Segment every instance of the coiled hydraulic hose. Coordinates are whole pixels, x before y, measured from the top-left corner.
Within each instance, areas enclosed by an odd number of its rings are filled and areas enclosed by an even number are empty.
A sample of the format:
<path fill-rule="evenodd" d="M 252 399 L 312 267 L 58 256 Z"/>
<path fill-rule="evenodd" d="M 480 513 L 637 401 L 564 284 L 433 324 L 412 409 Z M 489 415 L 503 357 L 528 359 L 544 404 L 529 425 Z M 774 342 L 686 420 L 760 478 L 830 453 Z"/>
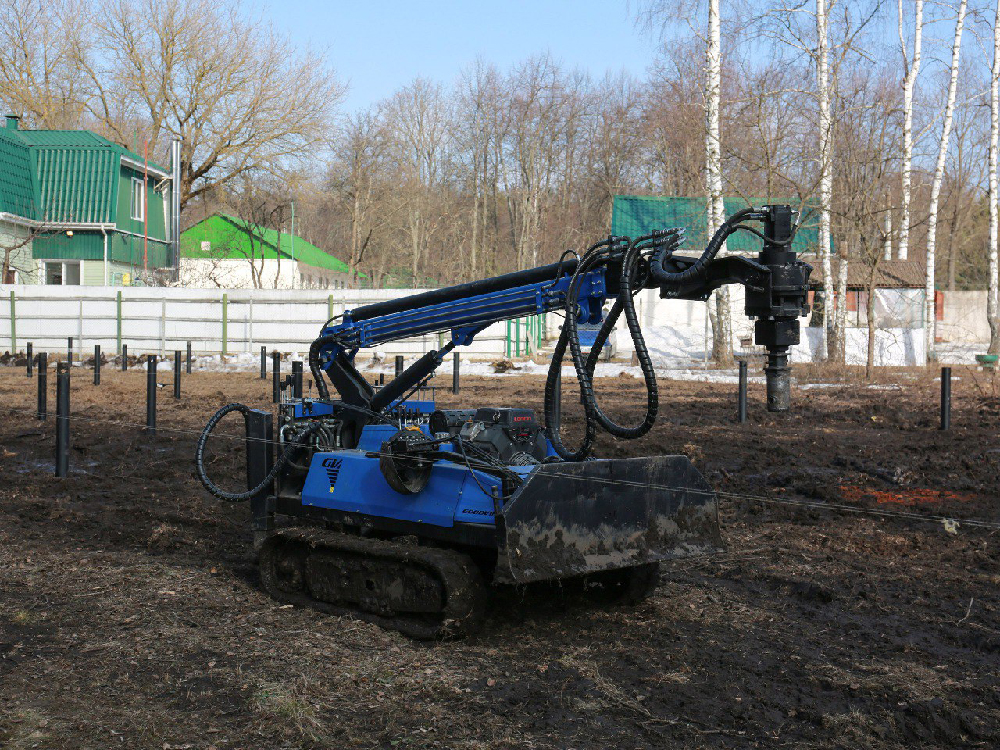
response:
<path fill-rule="evenodd" d="M 579 377 L 581 369 L 577 368 L 581 397 L 585 412 L 585 434 L 579 447 L 572 451 L 561 442 L 559 419 L 555 405 L 555 394 L 560 382 L 561 367 L 567 346 L 573 342 L 579 351 L 579 343 L 576 337 L 577 293 L 580 278 L 603 258 L 602 248 L 610 248 L 621 242 L 621 238 L 610 237 L 591 246 L 580 260 L 570 282 L 566 298 L 566 311 L 564 325 L 555 347 L 546 380 L 544 408 L 545 420 L 545 433 L 557 454 L 566 461 L 582 461 L 590 454 L 596 434 L 596 424 L 587 401 L 585 386 L 586 378 Z M 571 319 L 573 324 L 570 330 Z"/>
<path fill-rule="evenodd" d="M 244 492 L 233 493 L 222 490 L 208 477 L 204 462 L 205 447 L 212 432 L 222 418 L 235 411 L 241 412 L 246 423 L 251 411 L 249 407 L 239 403 L 231 403 L 219 409 L 207 423 L 197 443 L 195 457 L 197 476 L 208 492 L 217 498 L 231 502 L 240 502 L 245 501 L 258 494 L 270 484 L 289 460 L 293 452 L 302 447 L 300 441 L 322 427 L 322 422 L 312 422 L 293 436 L 285 449 L 279 456 L 271 470 L 262 482 L 255 487 Z"/>
<path fill-rule="evenodd" d="M 605 431 L 616 437 L 624 439 L 636 439 L 648 433 L 655 423 L 658 412 L 658 388 L 653 363 L 647 348 L 635 308 L 634 297 L 642 288 L 642 281 L 639 277 L 639 260 L 643 250 L 669 245 L 676 247 L 683 239 L 683 230 L 673 229 L 654 233 L 631 242 L 623 258 L 618 297 L 599 331 L 585 363 L 586 377 L 591 386 L 589 392 L 594 419 Z M 642 421 L 634 427 L 621 426 L 609 418 L 600 407 L 593 390 L 593 377 L 602 348 L 613 330 L 622 312 L 624 312 L 627 326 L 644 380 L 647 396 L 646 410 Z"/>
<path fill-rule="evenodd" d="M 663 246 L 675 248 L 680 242 L 684 233 L 680 230 L 665 230 L 633 240 L 611 237 L 593 246 L 585 253 L 571 279 L 567 293 L 565 322 L 555 348 L 546 381 L 545 398 L 546 433 L 555 450 L 564 460 L 577 461 L 585 459 L 590 453 L 598 426 L 613 436 L 625 439 L 634 439 L 646 434 L 653 427 L 658 411 L 658 391 L 653 364 L 644 341 L 634 304 L 634 296 L 642 287 L 639 262 L 643 251 Z M 593 388 L 593 377 L 600 352 L 623 311 L 646 385 L 647 403 L 644 418 L 638 425 L 629 427 L 617 424 L 600 409 Z M 585 360 L 578 338 L 577 315 L 579 288 L 585 273 L 607 260 L 605 256 L 623 244 L 627 247 L 623 254 L 618 296 Z M 585 431 L 583 440 L 577 450 L 570 450 L 562 443 L 555 406 L 555 391 L 558 386 L 560 369 L 568 345 L 576 372 L 585 414 Z"/>

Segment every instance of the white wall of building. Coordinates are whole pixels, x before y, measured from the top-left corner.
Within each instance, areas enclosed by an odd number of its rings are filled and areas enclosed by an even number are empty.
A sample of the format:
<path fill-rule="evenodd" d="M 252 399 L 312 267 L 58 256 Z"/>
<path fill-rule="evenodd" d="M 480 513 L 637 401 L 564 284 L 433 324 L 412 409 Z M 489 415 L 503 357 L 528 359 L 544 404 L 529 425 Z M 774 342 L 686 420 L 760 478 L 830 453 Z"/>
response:
<path fill-rule="evenodd" d="M 10 252 L 10 266 L 14 270 L 16 282 L 20 284 L 34 283 L 37 270 L 37 265 L 32 256 L 32 245 L 30 241 L 23 245 L 29 236 L 29 230 L 21 226 L 0 221 L 0 268 L 3 263 L 3 256 Z M 0 282 L 4 281 L 0 277 Z"/>
<path fill-rule="evenodd" d="M 964 344 L 989 343 L 990 331 L 986 315 L 987 303 L 987 293 L 984 289 L 977 291 L 944 291 L 944 318 L 937 322 L 936 334 L 938 338 L 947 343 Z"/>
<path fill-rule="evenodd" d="M 259 270 L 262 289 L 337 289 L 346 286 L 347 275 L 333 271 L 283 259 L 280 263 L 275 259 L 258 260 L 252 265 L 248 259 L 182 258 L 180 262 L 180 284 L 185 287 L 194 288 L 254 289 L 255 268 Z"/>

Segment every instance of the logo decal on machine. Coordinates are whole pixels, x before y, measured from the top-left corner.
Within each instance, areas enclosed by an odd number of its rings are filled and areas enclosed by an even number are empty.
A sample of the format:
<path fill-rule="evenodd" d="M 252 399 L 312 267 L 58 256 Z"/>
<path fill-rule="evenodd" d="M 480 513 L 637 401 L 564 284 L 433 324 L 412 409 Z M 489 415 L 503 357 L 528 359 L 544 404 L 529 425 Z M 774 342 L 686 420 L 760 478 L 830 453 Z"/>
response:
<path fill-rule="evenodd" d="M 322 461 L 322 465 L 325 469 L 329 480 L 329 492 L 333 492 L 342 464 L 343 459 L 327 458 Z"/>

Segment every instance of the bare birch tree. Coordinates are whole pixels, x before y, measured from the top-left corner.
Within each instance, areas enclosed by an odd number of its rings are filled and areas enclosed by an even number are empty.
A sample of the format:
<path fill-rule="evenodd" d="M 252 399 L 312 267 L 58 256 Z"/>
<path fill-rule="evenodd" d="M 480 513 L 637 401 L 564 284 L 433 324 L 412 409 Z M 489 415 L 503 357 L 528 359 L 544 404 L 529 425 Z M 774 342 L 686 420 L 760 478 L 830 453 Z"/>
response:
<path fill-rule="evenodd" d="M 898 0 L 898 31 L 903 67 L 903 135 L 901 177 L 901 210 L 897 256 L 901 260 L 908 259 L 909 242 L 911 221 L 913 134 L 913 93 L 921 65 L 924 0 L 914 0 L 914 33 L 912 58 L 907 54 L 904 27 L 904 0 Z"/>
<path fill-rule="evenodd" d="M 940 194 L 944 175 L 956 100 L 962 36 L 967 8 L 967 0 L 960 0 L 956 21 L 949 74 L 949 80 L 941 134 L 936 162 L 931 187 L 928 215 L 928 230 L 926 255 L 925 306 L 925 349 L 929 358 L 933 354 L 936 330 L 935 281 L 936 251 L 936 240 Z"/>
<path fill-rule="evenodd" d="M 722 172 L 721 134 L 720 129 L 721 97 L 721 24 L 719 0 L 708 0 L 708 25 L 706 37 L 704 92 L 705 130 L 705 189 L 707 200 L 707 235 L 712 236 L 725 220 Z M 731 364 L 733 356 L 729 293 L 727 288 L 723 287 L 714 293 L 715 313 L 710 310 L 713 326 L 713 359 L 720 364 Z M 718 255 L 722 256 L 726 252 L 724 247 Z"/>
<path fill-rule="evenodd" d="M 831 246 L 831 215 L 833 192 L 832 157 L 833 127 L 831 111 L 831 90 L 829 72 L 829 18 L 826 0 L 816 0 L 815 18 L 816 24 L 816 50 L 815 59 L 819 124 L 819 209 L 818 256 L 820 260 L 823 290 L 824 320 L 822 354 L 828 360 L 831 356 L 831 342 L 838 342 L 835 314 L 844 305 L 843 297 L 838 298 L 834 305 L 833 280 L 830 252 Z M 846 262 L 841 262 L 841 272 L 846 276 Z"/>
<path fill-rule="evenodd" d="M 998 202 L 1000 198 L 998 191 L 998 143 L 1000 140 L 1000 0 L 997 0 L 993 32 L 993 55 L 991 63 L 990 106 L 991 111 L 988 168 L 989 235 L 988 254 L 988 272 L 987 317 L 990 330 L 989 354 L 1000 354 L 1000 312 L 998 312 L 998 294 L 1000 294 L 1000 263 L 998 263 L 998 245 L 1000 241 L 998 234 Z"/>

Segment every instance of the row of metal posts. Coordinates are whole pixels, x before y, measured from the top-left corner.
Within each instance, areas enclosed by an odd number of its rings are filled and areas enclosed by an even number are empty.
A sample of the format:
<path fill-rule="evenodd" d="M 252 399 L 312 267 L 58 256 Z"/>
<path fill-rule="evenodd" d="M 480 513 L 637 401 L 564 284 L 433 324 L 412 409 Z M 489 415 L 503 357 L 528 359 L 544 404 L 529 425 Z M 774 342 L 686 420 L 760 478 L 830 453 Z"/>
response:
<path fill-rule="evenodd" d="M 69 382 L 72 352 L 72 338 L 69 338 L 69 355 L 66 361 L 57 364 L 57 398 L 56 477 L 67 477 L 69 440 Z M 157 355 L 147 355 L 147 406 L 145 433 L 156 434 L 156 379 Z M 951 367 L 941 367 L 940 430 L 950 430 L 951 392 Z M 37 418 L 44 421 L 47 417 L 47 353 L 41 351 L 37 356 L 38 369 Z M 740 361 L 737 412 L 737 423 L 747 422 L 747 403 L 748 369 L 746 361 Z M 292 364 L 291 383 L 294 397 L 303 398 L 303 363 L 295 360 Z M 276 404 L 280 401 L 280 354 L 275 351 L 272 355 L 273 400 Z M 174 399 L 181 398 L 181 374 L 182 352 L 177 349 L 174 354 Z M 460 390 L 460 356 L 456 352 L 453 356 L 452 392 L 457 395 Z M 101 385 L 101 347 L 96 345 L 94 357 L 94 385 Z M 36 359 L 31 342 L 27 346 L 28 358 L 26 368 L 27 376 L 32 377 Z M 397 378 L 404 370 L 404 358 L 398 354 L 395 358 L 395 374 Z M 266 379 L 266 347 L 261 347 L 261 378 Z M 127 346 L 122 347 L 122 371 L 127 370 Z M 187 372 L 191 373 L 191 345 L 189 341 L 187 353 Z M 556 388 L 556 399 L 561 397 L 561 388 Z"/>
<path fill-rule="evenodd" d="M 951 395 L 951 383 L 952 367 L 945 366 L 941 368 L 940 384 L 940 430 L 945 431 L 950 429 Z M 741 424 L 747 422 L 747 361 L 739 361 L 739 377 L 737 422 Z"/>

